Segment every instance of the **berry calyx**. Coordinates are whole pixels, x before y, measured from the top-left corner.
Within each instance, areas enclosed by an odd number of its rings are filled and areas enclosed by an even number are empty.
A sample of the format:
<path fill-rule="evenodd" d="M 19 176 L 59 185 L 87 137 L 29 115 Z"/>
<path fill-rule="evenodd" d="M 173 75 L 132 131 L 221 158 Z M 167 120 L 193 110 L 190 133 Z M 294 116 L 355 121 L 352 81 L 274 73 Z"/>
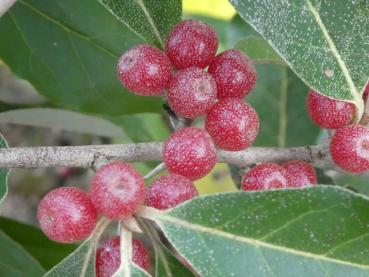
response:
<path fill-rule="evenodd" d="M 358 125 L 351 125 L 343 127 L 337 130 L 332 138 L 330 145 L 330 149 L 331 155 L 334 161 L 338 166 L 346 171 L 353 173 L 361 173 L 365 171 L 369 170 L 369 129 L 366 127 Z"/>
<path fill-rule="evenodd" d="M 104 241 L 101 245 L 96 251 L 96 273 L 97 277 L 111 277 L 119 268 L 121 260 L 120 255 L 120 238 L 121 237 L 117 236 L 110 239 Z M 148 251 L 144 244 L 138 239 L 132 239 L 132 261 L 138 266 L 147 271 L 149 271 L 151 264 L 151 259 Z"/>
<path fill-rule="evenodd" d="M 168 93 L 168 101 L 173 111 L 182 116 L 188 118 L 194 118 L 202 115 L 211 108 L 211 107 L 216 101 L 216 84 L 212 76 L 208 73 L 199 68 L 193 67 L 178 71 L 170 83 Z"/>
<path fill-rule="evenodd" d="M 251 145 L 256 138 L 259 130 L 259 119 L 257 114 L 253 107 L 240 99 L 231 98 L 221 100 L 212 107 L 207 114 L 205 124 L 205 128 L 212 138 L 215 144 L 220 148 L 231 151 L 238 151 L 246 148 Z"/>
<path fill-rule="evenodd" d="M 213 28 L 207 24 L 197 20 L 189 19 L 181 22 L 175 26 L 169 35 L 166 44 L 166 52 L 170 60 L 178 69 L 182 69 L 190 67 L 194 67 L 205 68 L 213 59 L 216 53 L 218 46 L 218 40 L 217 35 Z"/>
<path fill-rule="evenodd" d="M 164 144 L 163 155 L 164 162 L 169 172 L 181 175 L 190 179 L 193 180 L 199 179 L 209 173 L 216 163 L 216 149 L 214 144 L 209 135 L 206 131 L 199 128 L 192 127 L 188 127 L 179 130 L 171 135 Z"/>
<path fill-rule="evenodd" d="M 132 92 L 144 96 L 162 95 L 162 90 L 166 89 L 172 76 L 171 69 L 171 65 L 169 60 L 165 54 L 155 47 L 148 44 L 140 44 L 128 50 L 121 56 L 117 65 L 117 72 L 120 80 L 123 85 L 128 88 Z"/>
<path fill-rule="evenodd" d="M 255 166 L 244 174 L 242 180 L 242 190 L 248 191 L 257 190 L 266 190 L 271 189 L 286 188 L 291 186 L 289 176 L 287 170 L 281 166 L 273 163 L 264 163 Z"/>
<path fill-rule="evenodd" d="M 96 224 L 97 218 L 97 213 L 88 196 L 87 193 L 76 187 L 65 187 L 54 189 L 45 195 L 39 204 L 37 217 L 42 230 L 46 235 L 46 236 L 52 240 L 63 243 L 73 243 L 84 239 L 91 234 Z"/>
<path fill-rule="evenodd" d="M 162 210 L 166 209 L 171 208 L 198 195 L 196 188 L 192 182 L 188 179 L 182 176 L 175 174 L 171 174 L 167 176 L 161 176 L 147 189 L 146 194 L 145 204 L 154 208 Z"/>
<path fill-rule="evenodd" d="M 319 93 L 314 91 L 310 91 L 307 96 L 307 111 L 313 122 L 317 125 L 322 128 L 335 129 L 340 128 L 346 125 L 350 124 L 354 117 L 355 109 L 354 104 L 338 100 L 328 98 Z"/>
<path fill-rule="evenodd" d="M 291 187 L 301 187 L 314 184 L 317 184 L 318 180 L 317 181 L 317 176 L 314 168 L 308 163 L 303 161 L 298 160 L 295 160 L 287 162 L 281 164 L 287 171 L 290 177 L 290 183 Z"/>
<path fill-rule="evenodd" d="M 250 58 L 238 50 L 231 49 L 218 54 L 209 66 L 208 72 L 213 76 L 217 84 L 217 97 L 220 99 L 231 97 L 242 98 L 246 95 L 251 92 L 256 82 L 256 70 L 254 65 Z"/>
<path fill-rule="evenodd" d="M 113 161 L 99 168 L 96 172 L 91 181 L 91 188 L 90 192 L 91 200 L 96 209 L 107 217 L 113 219 L 127 218 L 133 215 L 144 201 L 145 191 L 144 180 L 136 169 L 129 164 L 118 161 Z"/>

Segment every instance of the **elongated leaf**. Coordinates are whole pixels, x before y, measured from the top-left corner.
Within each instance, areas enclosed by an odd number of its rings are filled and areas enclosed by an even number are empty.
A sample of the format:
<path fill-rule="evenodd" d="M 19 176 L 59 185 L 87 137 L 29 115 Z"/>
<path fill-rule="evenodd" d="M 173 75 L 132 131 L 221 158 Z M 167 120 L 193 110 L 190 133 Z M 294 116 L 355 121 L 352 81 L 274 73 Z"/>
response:
<path fill-rule="evenodd" d="M 97 117 L 85 115 L 78 113 L 59 109 L 43 108 L 32 108 L 30 109 L 19 109 L 0 113 L 0 122 L 5 123 L 9 123 L 33 126 L 40 127 L 60 129 L 70 131 L 95 135 L 116 138 L 123 138 L 125 135 L 121 128 L 106 120 Z"/>
<path fill-rule="evenodd" d="M 116 19 L 99 3 L 95 0 L 84 1 L 64 0 L 47 1 L 39 0 L 19 0 L 6 15 L 0 18 L 0 42 L 0 58 L 19 76 L 31 82 L 38 92 L 46 97 L 54 104 L 79 111 L 95 113 L 118 115 L 142 112 L 156 112 L 161 110 L 160 99 L 151 97 L 139 97 L 127 92 L 121 85 L 117 77 L 115 67 L 119 57 L 125 50 L 143 41 Z"/>
<path fill-rule="evenodd" d="M 2 201 L 3 201 L 7 194 L 8 190 L 7 186 L 7 182 L 9 171 L 9 169 L 1 169 L 0 167 L 0 205 Z M 0 148 L 7 148 L 8 146 L 6 141 L 4 137 L 0 134 Z"/>
<path fill-rule="evenodd" d="M 13 277 L 24 277 L 22 276 L 37 277 L 42 276 L 44 270 L 38 262 L 30 255 L 18 244 L 15 242 L 4 233 L 0 230 L 0 276 Z"/>
<path fill-rule="evenodd" d="M 147 208 L 143 211 L 142 216 L 153 219 L 164 232 L 167 238 L 173 245 L 194 267 L 203 276 L 367 276 L 369 272 L 369 199 L 341 188 L 328 186 L 315 186 L 310 188 L 256 192 L 241 192 L 199 197 L 165 212 Z"/>
<path fill-rule="evenodd" d="M 311 87 L 330 97 L 353 102 L 358 106 L 362 106 L 361 94 L 369 75 L 369 61 L 368 57 L 369 49 L 369 22 L 368 18 L 369 10 L 369 5 L 367 1 L 335 1 L 308 0 L 304 1 L 250 0 L 243 1 L 231 0 L 233 5 L 244 19 L 269 42 L 272 46 L 297 74 L 301 78 Z"/>
<path fill-rule="evenodd" d="M 156 253 L 156 272 L 155 276 L 158 277 L 187 277 L 194 276 L 192 272 L 171 254 L 168 250 L 163 247 L 157 246 L 161 248 L 159 248 L 160 253 Z"/>
<path fill-rule="evenodd" d="M 267 42 L 264 38 L 260 37 L 253 36 L 249 36 L 241 40 L 236 44 L 235 48 L 242 51 L 248 55 L 256 64 L 279 64 L 284 65 L 285 63 L 274 50 Z"/>
<path fill-rule="evenodd" d="M 38 229 L 32 226 L 28 225 L 9 219 L 0 216 L 0 230 L 6 234 L 12 239 L 19 244 L 26 250 L 47 270 L 59 262 L 76 248 L 75 245 L 55 243 L 56 242 L 51 241 Z"/>
<path fill-rule="evenodd" d="M 306 111 L 306 95 L 308 91 L 308 87 L 290 70 L 286 66 L 272 65 L 257 65 L 257 72 L 258 78 L 256 86 L 249 96 L 247 96 L 246 101 L 253 105 L 258 113 L 260 120 L 260 130 L 254 145 L 261 146 L 297 146 L 314 144 L 317 136 L 319 132 L 319 128 L 315 126 L 309 117 Z"/>
<path fill-rule="evenodd" d="M 155 44 L 160 47 L 164 48 L 166 38 L 173 26 L 181 20 L 182 10 L 181 0 L 127 0 L 123 1 L 119 0 L 97 0 L 100 2 L 116 17 L 144 39 L 148 42 Z"/>

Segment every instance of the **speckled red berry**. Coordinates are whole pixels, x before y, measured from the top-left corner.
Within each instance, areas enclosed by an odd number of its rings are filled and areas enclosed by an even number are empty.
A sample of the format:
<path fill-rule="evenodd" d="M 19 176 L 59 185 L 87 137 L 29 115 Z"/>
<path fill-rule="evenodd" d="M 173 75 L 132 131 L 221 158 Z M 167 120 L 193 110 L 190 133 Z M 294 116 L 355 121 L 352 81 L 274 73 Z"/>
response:
<path fill-rule="evenodd" d="M 207 114 L 205 124 L 206 129 L 211 136 L 215 144 L 220 148 L 231 151 L 238 151 L 246 148 L 251 145 L 257 136 L 259 128 L 259 119 L 257 114 L 253 107 L 240 99 L 232 98 L 229 98 L 221 100 L 212 107 Z"/>
<path fill-rule="evenodd" d="M 208 72 L 214 77 L 217 84 L 217 94 L 219 99 L 231 97 L 242 98 L 246 95 L 251 92 L 256 82 L 256 70 L 252 61 L 243 53 L 237 50 L 231 49 L 218 54 L 209 66 Z"/>
<path fill-rule="evenodd" d="M 199 179 L 209 173 L 216 163 L 216 148 L 208 133 L 203 129 L 192 127 L 184 128 L 172 134 L 166 141 L 164 145 L 163 156 L 164 162 L 170 173 L 178 174 L 193 180 Z"/>
<path fill-rule="evenodd" d="M 307 107 L 307 111 L 313 122 L 317 125 L 322 128 L 335 129 L 342 127 L 349 124 L 352 120 L 354 116 L 355 107 L 352 103 L 331 99 L 321 94 L 311 90 L 308 94 L 306 103 Z"/>
<path fill-rule="evenodd" d="M 109 218 L 114 219 L 126 218 L 133 215 L 144 201 L 145 191 L 144 180 L 136 169 L 129 164 L 119 161 L 115 161 L 107 164 L 98 169 L 91 181 L 91 189 L 90 194 L 92 202 L 97 210 Z"/>
<path fill-rule="evenodd" d="M 166 55 L 158 49 L 153 46 L 146 44 L 141 44 L 130 49 L 120 57 L 117 67 L 117 71 L 119 78 L 124 86 L 134 93 L 146 96 L 161 95 L 163 89 L 166 89 L 172 76 L 170 62 Z"/>
<path fill-rule="evenodd" d="M 208 73 L 199 68 L 192 67 L 186 69 L 180 70 L 171 81 L 168 92 L 168 99 L 170 106 L 174 112 L 181 116 L 188 118 L 194 118 L 202 115 L 211 108 L 216 101 L 216 84 L 212 76 Z"/>
<path fill-rule="evenodd" d="M 118 269 L 120 265 L 120 236 L 115 237 L 107 240 L 106 239 L 96 251 L 96 273 L 97 277 L 111 277 Z M 151 259 L 148 251 L 144 244 L 138 239 L 132 239 L 132 261 L 137 265 L 143 269 L 149 271 L 151 264 Z"/>
<path fill-rule="evenodd" d="M 182 69 L 195 66 L 197 67 L 204 68 L 210 64 L 216 53 L 218 45 L 218 39 L 216 33 L 212 27 L 205 23 L 199 21 L 197 20 L 189 19 L 183 21 L 174 27 L 169 36 L 166 43 L 166 52 L 170 60 L 178 69 Z"/>
<path fill-rule="evenodd" d="M 171 174 L 167 176 L 161 176 L 147 189 L 146 194 L 145 205 L 153 207 L 162 210 L 166 209 L 171 208 L 198 195 L 196 188 L 192 182 L 188 179 L 182 176 L 175 174 Z"/>
<path fill-rule="evenodd" d="M 87 193 L 76 187 L 65 187 L 52 190 L 40 201 L 38 208 L 38 218 L 42 231 L 52 240 L 63 243 L 73 243 L 84 239 L 91 234 L 96 224 L 97 217 L 97 213 L 90 200 Z"/>
<path fill-rule="evenodd" d="M 286 162 L 281 165 L 287 170 L 287 171 L 290 177 L 290 185 L 293 187 L 302 187 L 308 185 L 317 184 L 317 176 L 314 168 L 308 163 L 303 161 L 298 160 L 294 160 L 292 161 Z"/>
<path fill-rule="evenodd" d="M 242 180 L 242 189 L 246 191 L 257 190 L 264 190 L 271 189 L 286 188 L 291 186 L 290 182 L 290 178 L 286 169 L 279 165 L 272 163 L 264 163 L 255 166 L 244 174 Z"/>
<path fill-rule="evenodd" d="M 336 164 L 343 169 L 349 172 L 356 173 L 361 173 L 365 171 L 369 170 L 369 129 L 366 127 L 358 125 L 351 125 L 343 127 L 337 130 L 332 138 L 330 146 L 330 151 L 333 159 Z"/>

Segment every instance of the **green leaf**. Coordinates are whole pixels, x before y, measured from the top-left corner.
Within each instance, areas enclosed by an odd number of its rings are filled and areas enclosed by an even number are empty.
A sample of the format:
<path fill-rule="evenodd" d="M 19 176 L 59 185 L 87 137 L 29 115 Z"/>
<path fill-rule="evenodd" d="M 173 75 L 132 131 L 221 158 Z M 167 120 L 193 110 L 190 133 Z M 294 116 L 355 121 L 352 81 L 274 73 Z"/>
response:
<path fill-rule="evenodd" d="M 19 244 L 32 255 L 35 259 L 39 261 L 42 266 L 47 270 L 59 262 L 77 247 L 74 245 L 62 244 L 51 241 L 41 232 L 41 230 L 29 225 L 25 224 L 9 219 L 0 216 L 0 230 L 6 234 L 12 239 Z"/>
<path fill-rule="evenodd" d="M 332 179 L 333 179 L 335 184 L 351 189 L 365 195 L 369 196 L 369 187 L 368 185 L 369 181 L 369 177 L 368 173 L 360 174 L 339 173 L 335 173 L 337 174 L 333 174 Z"/>
<path fill-rule="evenodd" d="M 165 247 L 160 247 L 158 244 L 158 252 L 160 253 L 156 253 L 156 272 L 155 276 L 158 277 L 185 277 L 194 276 L 192 272 L 185 266 L 166 249 Z"/>
<path fill-rule="evenodd" d="M 159 1 L 155 0 L 127 0 L 123 1 L 119 0 L 97 0 L 100 2 L 115 16 L 132 30 L 148 42 L 155 44 L 160 47 L 164 48 L 166 38 L 173 26 L 181 20 L 182 10 L 182 4 L 180 0 L 163 0 Z"/>
<path fill-rule="evenodd" d="M 368 18 L 369 12 L 369 5 L 367 1 L 331 1 L 309 0 L 304 1 L 250 0 L 241 1 L 230 0 L 243 19 L 249 23 L 257 31 L 261 34 L 298 75 L 302 79 L 311 87 L 325 95 L 338 99 L 354 102 L 358 107 L 362 108 L 361 94 L 368 79 L 369 73 L 369 61 L 368 57 L 369 49 L 369 22 Z"/>
<path fill-rule="evenodd" d="M 360 195 L 338 187 L 318 185 L 302 189 L 292 189 L 256 192 L 240 192 L 214 195 L 197 198 L 164 212 L 149 208 L 142 211 L 141 216 L 155 221 L 175 248 L 203 277 L 212 276 L 369 276 L 369 199 Z"/>
<path fill-rule="evenodd" d="M 0 58 L 9 66 L 12 71 L 22 78 L 27 80 L 35 87 L 38 92 L 48 98 L 52 103 L 66 108 L 89 113 L 119 115 L 142 112 L 157 112 L 161 110 L 161 102 L 160 98 L 136 96 L 124 89 L 118 80 L 115 69 L 119 56 L 132 46 L 142 42 L 136 35 L 115 18 L 98 2 L 93 0 L 89 1 L 59 0 L 50 1 L 36 0 L 19 0 L 6 15 L 0 18 L 0 41 L 7 41 L 0 44 Z"/>
<path fill-rule="evenodd" d="M 30 277 L 38 277 L 43 275 L 44 271 L 40 264 L 19 245 L 10 238 L 4 233 L 0 230 L 0 276 L 13 277 L 21 277 L 25 276 Z"/>
<path fill-rule="evenodd" d="M 279 64 L 284 65 L 285 63 L 268 43 L 264 38 L 255 36 L 249 36 L 241 40 L 236 44 L 235 48 L 245 53 L 257 64 Z"/>
<path fill-rule="evenodd" d="M 313 124 L 306 111 L 306 95 L 309 89 L 294 73 L 285 66 L 271 65 L 257 65 L 257 72 L 258 78 L 255 89 L 252 92 L 246 99 L 250 104 L 254 106 L 260 118 L 260 130 L 254 145 L 259 146 L 277 146 L 281 147 L 288 146 L 297 146 L 314 144 L 317 136 L 319 132 L 319 128 Z"/>
<path fill-rule="evenodd" d="M 29 109 L 19 109 L 0 113 L 0 122 L 48 128 L 52 128 L 94 135 L 115 138 L 123 138 L 125 135 L 121 128 L 106 120 L 93 116 L 65 110 L 48 108 L 31 108 Z"/>
<path fill-rule="evenodd" d="M 7 182 L 9 171 L 9 169 L 1 169 L 0 167 L 0 205 L 5 198 L 7 194 L 8 190 L 7 186 Z M 4 137 L 0 134 L 0 148 L 7 148 L 8 146 L 6 141 Z"/>

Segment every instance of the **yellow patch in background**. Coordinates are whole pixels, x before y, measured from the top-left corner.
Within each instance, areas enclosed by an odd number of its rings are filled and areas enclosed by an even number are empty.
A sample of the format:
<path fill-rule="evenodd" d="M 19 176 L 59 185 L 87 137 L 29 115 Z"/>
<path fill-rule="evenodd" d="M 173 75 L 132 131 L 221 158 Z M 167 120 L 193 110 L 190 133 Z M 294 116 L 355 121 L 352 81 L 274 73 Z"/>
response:
<path fill-rule="evenodd" d="M 236 12 L 232 5 L 226 0 L 183 0 L 183 9 L 184 13 L 202 15 L 216 18 L 226 20 L 230 20 L 236 13 Z"/>
<path fill-rule="evenodd" d="M 238 191 L 231 177 L 229 169 L 227 165 L 222 163 L 218 163 L 208 175 L 198 181 L 194 182 L 200 195 L 217 193 L 221 192 L 225 192 Z"/>

